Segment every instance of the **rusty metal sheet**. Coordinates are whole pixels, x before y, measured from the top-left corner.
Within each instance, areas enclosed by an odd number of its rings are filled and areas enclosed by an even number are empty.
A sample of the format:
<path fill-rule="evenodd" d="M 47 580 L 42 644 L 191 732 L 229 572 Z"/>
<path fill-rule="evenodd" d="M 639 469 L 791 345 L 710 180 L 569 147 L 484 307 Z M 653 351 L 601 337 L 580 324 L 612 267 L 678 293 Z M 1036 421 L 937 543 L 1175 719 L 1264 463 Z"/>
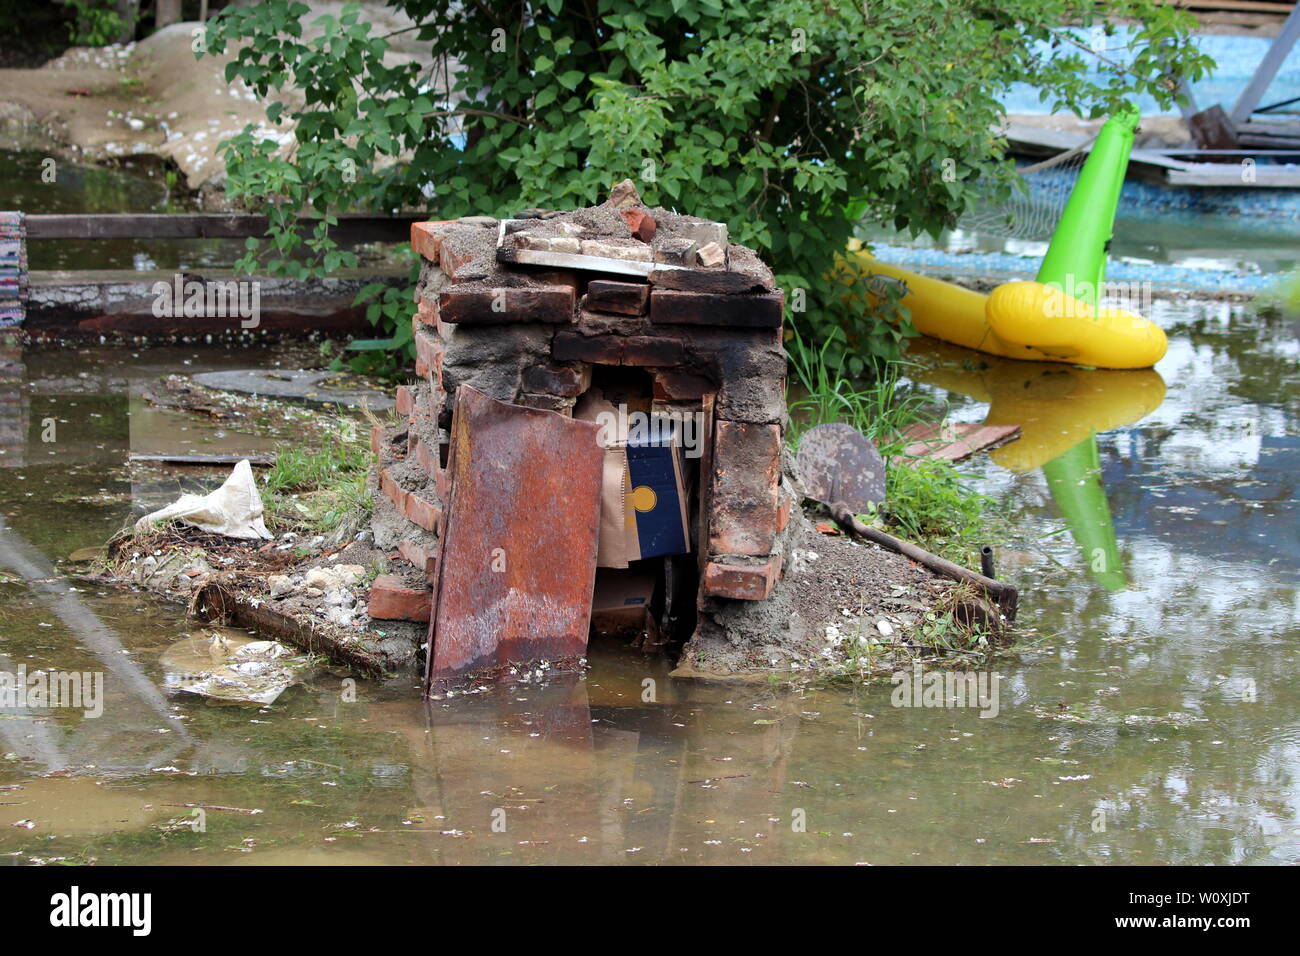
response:
<path fill-rule="evenodd" d="M 864 513 L 873 505 L 885 500 L 885 462 L 873 444 L 853 427 L 844 423 L 831 423 L 815 426 L 800 438 L 797 460 L 800 477 L 806 492 L 812 497 L 827 504 L 843 501 L 854 513 Z"/>
<path fill-rule="evenodd" d="M 542 660 L 570 661 L 585 654 L 595 576 L 601 481 L 604 453 L 598 441 L 600 425 L 493 399 L 464 384 L 456 394 L 449 460 L 451 488 L 440 545 L 439 588 L 435 617 L 431 620 L 427 693 L 467 676 L 493 672 L 513 663 Z"/>

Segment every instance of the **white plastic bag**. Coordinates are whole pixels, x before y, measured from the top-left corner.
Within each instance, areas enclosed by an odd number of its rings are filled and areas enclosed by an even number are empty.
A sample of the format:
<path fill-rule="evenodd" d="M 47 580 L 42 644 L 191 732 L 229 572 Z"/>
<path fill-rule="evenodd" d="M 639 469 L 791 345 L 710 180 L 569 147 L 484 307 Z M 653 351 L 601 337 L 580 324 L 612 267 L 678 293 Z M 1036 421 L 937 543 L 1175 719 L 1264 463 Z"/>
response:
<path fill-rule="evenodd" d="M 185 494 L 173 504 L 139 519 L 134 526 L 137 533 L 145 531 L 152 523 L 179 520 L 205 531 L 229 537 L 245 539 L 255 538 L 268 539 L 272 537 L 263 520 L 263 503 L 256 485 L 249 461 L 245 459 L 236 464 L 231 474 L 221 487 L 206 495 Z"/>

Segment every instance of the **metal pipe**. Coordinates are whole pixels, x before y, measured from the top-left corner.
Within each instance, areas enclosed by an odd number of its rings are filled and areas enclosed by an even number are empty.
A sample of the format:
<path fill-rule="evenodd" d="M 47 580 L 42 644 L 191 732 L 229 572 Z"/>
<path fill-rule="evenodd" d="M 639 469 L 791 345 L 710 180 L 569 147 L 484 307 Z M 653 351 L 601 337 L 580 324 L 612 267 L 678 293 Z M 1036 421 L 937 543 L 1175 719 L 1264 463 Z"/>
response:
<path fill-rule="evenodd" d="M 996 579 L 996 573 L 993 549 L 988 545 L 983 545 L 980 552 L 981 570 L 984 577 L 991 579 Z"/>
<path fill-rule="evenodd" d="M 1008 622 L 1014 622 L 1018 608 L 1018 590 L 1012 585 L 996 581 L 985 575 L 979 574 L 931 553 L 915 545 L 868 526 L 859 521 L 842 501 L 829 505 L 833 519 L 846 531 L 871 541 L 919 563 L 937 575 L 970 585 L 998 605 Z"/>

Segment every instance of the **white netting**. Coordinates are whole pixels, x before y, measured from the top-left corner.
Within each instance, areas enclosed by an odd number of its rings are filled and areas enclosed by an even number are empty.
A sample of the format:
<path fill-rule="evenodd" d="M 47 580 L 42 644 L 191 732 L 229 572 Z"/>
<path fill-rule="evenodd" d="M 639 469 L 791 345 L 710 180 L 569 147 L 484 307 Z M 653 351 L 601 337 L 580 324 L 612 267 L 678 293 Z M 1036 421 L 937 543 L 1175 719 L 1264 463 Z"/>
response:
<path fill-rule="evenodd" d="M 1008 200 L 999 204 L 990 200 L 977 202 L 959 222 L 960 228 L 985 235 L 1024 240 L 1048 240 L 1053 233 L 1095 137 L 1074 148 L 1042 162 L 1017 169 L 1028 190 L 1016 189 Z"/>

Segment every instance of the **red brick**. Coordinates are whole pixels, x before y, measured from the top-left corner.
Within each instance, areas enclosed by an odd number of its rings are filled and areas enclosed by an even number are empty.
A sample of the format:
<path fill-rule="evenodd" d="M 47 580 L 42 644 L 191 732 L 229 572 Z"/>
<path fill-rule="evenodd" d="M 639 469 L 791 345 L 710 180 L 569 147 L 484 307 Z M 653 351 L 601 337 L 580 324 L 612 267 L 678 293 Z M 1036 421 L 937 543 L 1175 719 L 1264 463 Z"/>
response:
<path fill-rule="evenodd" d="M 592 280 L 588 285 L 583 304 L 584 308 L 600 312 L 637 316 L 645 314 L 648 302 L 649 286 L 643 283 L 626 282 L 607 280 Z"/>
<path fill-rule="evenodd" d="M 458 290 L 454 287 L 440 293 L 438 301 L 439 322 L 454 324 L 500 324 L 521 322 L 568 323 L 573 321 L 576 293 L 573 286 L 561 284 L 520 287 L 503 287 L 484 289 Z"/>
<path fill-rule="evenodd" d="M 645 367 L 672 366 L 680 365 L 685 360 L 685 347 L 681 341 L 661 336 L 631 336 L 626 339 L 621 364 Z"/>
<path fill-rule="evenodd" d="M 780 554 L 774 554 L 762 559 L 752 559 L 742 564 L 710 561 L 706 567 L 703 588 L 706 595 L 741 600 L 763 600 L 769 597 L 780 575 L 782 561 Z"/>
<path fill-rule="evenodd" d="M 778 521 L 778 493 L 780 473 L 781 428 L 774 424 L 752 424 L 718 420 L 715 426 L 709 547 L 711 554 L 763 556 L 772 552 Z"/>
<path fill-rule="evenodd" d="M 423 471 L 432 477 L 439 470 L 439 466 L 436 449 L 431 449 L 428 443 L 417 436 L 414 452 L 416 460 Z"/>
<path fill-rule="evenodd" d="M 423 573 L 426 579 L 432 583 L 436 580 L 436 548 L 432 546 L 426 546 L 409 539 L 403 539 L 398 542 L 398 552 L 402 559 L 413 565 Z"/>
<path fill-rule="evenodd" d="M 618 210 L 634 236 L 644 242 L 651 242 L 657 230 L 657 222 L 644 210 L 636 208 Z"/>
<path fill-rule="evenodd" d="M 405 508 L 404 512 L 407 519 L 427 531 L 436 531 L 441 517 L 441 509 L 432 503 L 421 497 L 416 493 L 408 493 L 405 500 Z"/>
<path fill-rule="evenodd" d="M 674 366 L 681 364 L 685 357 L 685 347 L 680 340 L 659 336 L 623 336 L 607 335 L 585 336 L 576 333 L 558 332 L 552 342 L 552 357 L 559 361 L 582 361 L 610 365 L 626 365 L 642 367 Z"/>
<path fill-rule="evenodd" d="M 451 221 L 430 221 L 411 224 L 411 245 L 413 250 L 423 258 L 435 263 L 439 262 L 440 240 L 441 231 L 438 227 L 449 225 Z"/>
<path fill-rule="evenodd" d="M 446 336 L 440 319 L 437 299 L 432 297 L 423 297 L 417 300 L 417 310 L 415 316 L 415 330 L 419 330 L 421 326 L 428 327 L 440 335 Z"/>
<path fill-rule="evenodd" d="M 383 442 L 383 426 L 379 425 L 374 425 L 371 429 L 370 435 L 372 452 L 377 459 L 381 457 Z"/>
<path fill-rule="evenodd" d="M 431 380 L 431 384 L 438 385 L 441 381 L 442 358 L 445 352 L 445 344 L 439 337 L 423 330 L 417 330 L 414 335 L 417 360 L 417 376 Z"/>
<path fill-rule="evenodd" d="M 402 416 L 408 417 L 412 414 L 414 406 L 414 395 L 409 386 L 402 385 L 397 387 L 395 397 L 397 413 Z"/>
<path fill-rule="evenodd" d="M 588 364 L 570 364 L 546 363 L 525 369 L 522 376 L 523 386 L 528 392 L 568 397 L 576 397 L 587 391 L 591 382 L 591 370 Z"/>
<path fill-rule="evenodd" d="M 654 373 L 654 395 L 656 399 L 680 401 L 698 401 L 708 394 L 717 391 L 717 386 L 707 378 L 680 372 L 669 370 Z"/>
<path fill-rule="evenodd" d="M 608 335 L 596 336 L 584 336 L 574 332 L 563 331 L 556 333 L 552 341 L 552 357 L 559 361 L 580 361 L 611 365 L 621 364 L 623 353 L 623 341 L 621 337 Z"/>
<path fill-rule="evenodd" d="M 779 328 L 782 323 L 783 293 L 779 290 L 770 293 L 728 295 L 654 288 L 650 295 L 650 321 L 660 324 L 680 324 L 760 328 Z"/>
<path fill-rule="evenodd" d="M 779 494 L 780 502 L 777 514 L 776 526 L 776 530 L 779 535 L 788 525 L 793 509 L 793 497 L 783 490 Z"/>
<path fill-rule="evenodd" d="M 427 623 L 430 619 L 432 607 L 432 593 L 428 588 L 418 589 L 405 587 L 397 575 L 380 575 L 372 584 L 368 602 L 368 614 L 372 619 L 405 620 Z"/>
<path fill-rule="evenodd" d="M 380 486 L 382 491 L 393 503 L 397 508 L 399 512 L 405 515 L 406 507 L 406 497 L 408 493 L 393 479 L 388 469 L 384 468 L 380 470 Z"/>

